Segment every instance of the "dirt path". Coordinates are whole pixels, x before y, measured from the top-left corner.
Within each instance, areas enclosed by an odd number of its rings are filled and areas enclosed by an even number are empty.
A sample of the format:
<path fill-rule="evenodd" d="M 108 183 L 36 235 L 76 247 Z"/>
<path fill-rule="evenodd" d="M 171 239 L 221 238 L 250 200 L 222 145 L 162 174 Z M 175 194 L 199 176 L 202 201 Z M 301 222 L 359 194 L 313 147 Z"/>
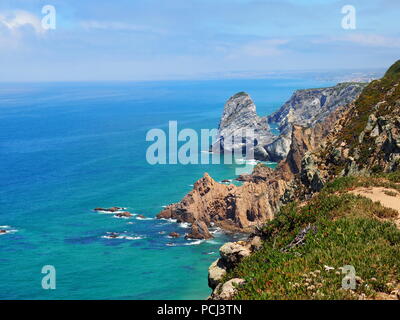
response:
<path fill-rule="evenodd" d="M 393 189 L 389 189 L 381 187 L 372 187 L 368 188 L 361 187 L 354 189 L 351 193 L 356 195 L 360 195 L 370 199 L 375 202 L 380 202 L 382 206 L 396 210 L 400 213 L 400 193 Z M 400 228 L 400 215 L 395 221 L 396 225 Z"/>

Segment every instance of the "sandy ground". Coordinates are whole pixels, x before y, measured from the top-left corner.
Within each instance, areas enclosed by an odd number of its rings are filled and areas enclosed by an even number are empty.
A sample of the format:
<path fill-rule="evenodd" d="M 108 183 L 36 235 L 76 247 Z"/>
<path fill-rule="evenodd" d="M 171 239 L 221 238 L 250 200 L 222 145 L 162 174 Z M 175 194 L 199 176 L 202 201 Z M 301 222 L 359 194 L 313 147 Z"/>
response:
<path fill-rule="evenodd" d="M 380 202 L 382 206 L 390 208 L 397 210 L 400 214 L 400 194 L 398 191 L 381 187 L 375 187 L 367 188 L 359 187 L 350 192 L 356 195 L 360 195 L 370 199 L 375 202 Z M 400 215 L 395 220 L 396 225 L 400 228 Z M 392 192 L 396 193 L 395 197 L 384 192 Z"/>

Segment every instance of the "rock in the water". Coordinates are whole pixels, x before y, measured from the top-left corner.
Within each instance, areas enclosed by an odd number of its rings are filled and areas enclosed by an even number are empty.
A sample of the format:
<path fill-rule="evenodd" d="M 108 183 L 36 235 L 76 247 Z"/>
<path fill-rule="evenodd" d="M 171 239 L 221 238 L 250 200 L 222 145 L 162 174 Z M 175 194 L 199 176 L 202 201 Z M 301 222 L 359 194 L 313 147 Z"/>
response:
<path fill-rule="evenodd" d="M 197 229 L 194 222 L 199 221 L 204 222 L 202 229 L 207 230 L 211 223 L 218 227 L 231 231 L 251 231 L 255 226 L 272 218 L 274 213 L 280 204 L 280 197 L 284 194 L 286 185 L 284 181 L 280 179 L 272 179 L 268 181 L 269 176 L 274 176 L 274 170 L 262 165 L 255 168 L 254 175 L 249 176 L 249 181 L 242 186 L 228 185 L 218 183 L 207 174 L 195 183 L 192 191 L 188 194 L 178 203 L 169 206 L 157 215 L 157 218 L 175 219 L 179 222 L 187 222 L 193 224 L 192 229 Z M 198 233 L 196 230 L 190 234 Z M 210 233 L 205 232 L 206 236 Z"/>
<path fill-rule="evenodd" d="M 179 238 L 180 236 L 180 234 L 176 232 L 171 232 L 169 235 L 169 237 L 174 238 Z"/>
<path fill-rule="evenodd" d="M 256 107 L 250 96 L 244 92 L 240 92 L 230 98 L 225 105 L 219 127 L 219 131 L 217 140 L 212 147 L 213 152 L 227 152 L 231 153 L 235 150 L 240 153 L 244 153 L 247 147 L 247 151 L 251 150 L 261 157 L 259 160 L 264 160 L 269 158 L 262 146 L 271 143 L 274 139 L 274 137 L 270 131 L 266 119 L 258 116 L 256 112 Z M 255 135 L 246 134 L 246 130 L 252 130 Z M 254 147 L 259 145 L 261 147 L 254 151 Z"/>
<path fill-rule="evenodd" d="M 124 211 L 126 212 L 122 212 L 115 214 L 116 217 L 123 218 L 127 218 L 132 217 L 132 214 L 130 212 Z"/>
<path fill-rule="evenodd" d="M 202 221 L 196 221 L 192 224 L 190 233 L 185 236 L 186 239 L 209 239 L 213 238 L 213 237 L 209 231 L 207 225 Z"/>
<path fill-rule="evenodd" d="M 113 213 L 114 212 L 122 210 L 124 208 L 118 207 L 104 208 L 98 207 L 93 210 L 95 211 L 101 211 Z"/>
<path fill-rule="evenodd" d="M 214 289 L 220 282 L 226 274 L 226 268 L 223 263 L 222 259 L 218 259 L 211 264 L 208 270 L 208 284 L 210 288 Z"/>
<path fill-rule="evenodd" d="M 247 243 L 239 241 L 240 242 L 230 242 L 226 243 L 220 248 L 220 252 L 221 258 L 223 262 L 228 268 L 232 268 L 238 264 L 243 258 L 250 256 L 251 252 L 250 248 L 248 247 Z"/>

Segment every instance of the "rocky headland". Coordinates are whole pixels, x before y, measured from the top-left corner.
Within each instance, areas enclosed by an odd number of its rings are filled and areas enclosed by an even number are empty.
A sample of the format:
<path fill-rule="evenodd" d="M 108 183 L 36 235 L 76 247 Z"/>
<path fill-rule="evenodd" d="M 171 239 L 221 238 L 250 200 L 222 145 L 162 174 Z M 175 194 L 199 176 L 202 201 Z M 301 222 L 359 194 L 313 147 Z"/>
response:
<path fill-rule="evenodd" d="M 259 163 L 251 174 L 240 176 L 243 185 L 219 184 L 207 174 L 194 184 L 194 189 L 179 202 L 168 206 L 157 217 L 192 223 L 190 238 L 207 239 L 212 237 L 208 227 L 217 226 L 230 231 L 250 232 L 249 240 L 225 244 L 220 250 L 221 257 L 209 267 L 209 285 L 213 290 L 212 299 L 252 298 L 315 298 L 334 297 L 344 299 L 400 299 L 399 265 L 396 256 L 400 256 L 399 212 L 392 205 L 388 207 L 370 200 L 384 194 L 386 203 L 394 204 L 390 197 L 398 197 L 400 186 L 400 60 L 386 72 L 384 77 L 369 84 L 341 84 L 334 88 L 309 90 L 295 93 L 291 100 L 281 110 L 270 117 L 270 121 L 280 121 L 282 134 L 289 134 L 290 146 L 285 157 L 274 170 Z M 362 277 L 358 277 L 357 284 L 361 286 L 358 292 L 340 290 L 340 271 L 330 272 L 341 268 L 343 236 L 352 239 L 346 250 L 355 250 L 347 260 L 353 261 Z M 296 278 L 297 282 L 289 282 L 281 277 L 280 268 L 290 270 L 291 277 Z M 292 270 L 303 270 L 311 266 L 316 267 L 315 271 L 299 275 Z M 320 240 L 303 249 L 308 239 L 316 237 Z M 375 265 L 374 277 L 363 265 Z M 312 259 L 301 262 L 294 258 L 303 256 Z M 299 96 L 310 104 L 304 105 L 298 103 Z M 275 264 L 275 268 L 265 268 L 265 263 Z M 264 282 L 267 275 L 276 278 Z M 322 98 L 329 91 L 332 97 Z M 312 254 L 317 254 L 318 259 L 313 259 Z M 321 251 L 330 255 L 325 258 Z"/>
<path fill-rule="evenodd" d="M 280 208 L 277 218 L 255 230 L 246 241 L 225 244 L 220 250 L 220 257 L 209 268 L 209 285 L 213 290 L 210 299 L 324 299 L 362 299 L 395 300 L 400 298 L 399 264 L 400 246 L 400 213 L 398 209 L 400 182 L 400 60 L 390 68 L 382 79 L 374 81 L 365 88 L 357 99 L 343 106 L 339 106 L 314 126 L 302 127 L 296 124 L 292 124 L 291 145 L 286 160 L 281 162 L 277 170 L 290 173 L 284 181 L 287 187 L 280 202 L 289 204 Z M 342 269 L 341 260 L 356 266 L 357 276 L 354 290 L 343 290 L 340 285 Z M 343 260 L 342 250 L 355 251 Z M 375 266 L 374 272 L 362 266 L 366 263 Z M 343 237 L 353 239 L 348 243 Z M 267 262 L 271 267 L 263 268 Z M 282 276 L 290 270 L 288 277 Z M 268 179 L 261 183 L 269 183 Z"/>

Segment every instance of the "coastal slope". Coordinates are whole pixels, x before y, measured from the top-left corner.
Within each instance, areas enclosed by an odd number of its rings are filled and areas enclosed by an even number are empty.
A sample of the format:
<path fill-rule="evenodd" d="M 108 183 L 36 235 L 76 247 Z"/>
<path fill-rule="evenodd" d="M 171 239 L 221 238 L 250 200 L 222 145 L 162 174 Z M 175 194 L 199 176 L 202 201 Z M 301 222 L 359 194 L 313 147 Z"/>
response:
<path fill-rule="evenodd" d="M 363 91 L 357 100 L 345 107 L 339 108 L 329 115 L 331 123 L 329 132 L 312 128 L 298 128 L 300 137 L 303 131 L 307 148 L 285 193 L 288 200 L 271 221 L 257 228 L 248 241 L 226 244 L 220 250 L 221 258 L 210 266 L 209 283 L 213 291 L 210 299 L 400 299 L 400 245 L 399 212 L 394 204 L 400 202 L 400 63 L 398 60 L 386 73 L 382 79 L 371 82 Z M 345 277 L 350 269 L 353 275 L 351 279 Z M 300 154 L 293 158 L 299 164 Z M 373 202 L 379 198 L 383 202 Z"/>

